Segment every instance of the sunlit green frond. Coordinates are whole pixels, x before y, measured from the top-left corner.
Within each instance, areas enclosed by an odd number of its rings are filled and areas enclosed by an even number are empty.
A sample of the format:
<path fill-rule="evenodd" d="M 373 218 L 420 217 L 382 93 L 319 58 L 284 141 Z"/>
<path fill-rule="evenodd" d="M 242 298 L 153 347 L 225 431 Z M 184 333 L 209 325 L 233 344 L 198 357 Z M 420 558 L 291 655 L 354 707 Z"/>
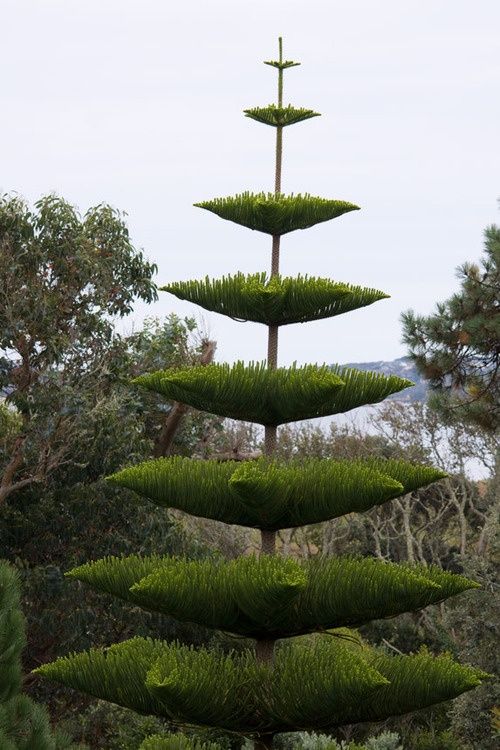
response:
<path fill-rule="evenodd" d="M 323 416 L 340 413 L 344 413 L 360 406 L 377 403 L 384 400 L 387 396 L 405 389 L 414 385 L 412 381 L 392 375 L 388 376 L 374 372 L 357 370 L 336 365 L 332 365 L 331 370 L 343 380 L 345 386 L 337 392 L 328 407 L 328 411 Z"/>
<path fill-rule="evenodd" d="M 413 611 L 442 601 L 470 589 L 478 587 L 476 583 L 462 576 L 445 572 L 433 566 L 396 564 L 369 558 L 338 557 L 326 559 L 312 559 L 305 564 L 309 582 L 297 599 L 295 616 L 299 621 L 301 632 L 334 628 L 359 626 L 373 620 L 396 616 L 404 612 Z"/>
<path fill-rule="evenodd" d="M 222 521 L 226 523 L 273 530 L 316 523 L 353 512 L 361 512 L 437 480 L 444 475 L 439 470 L 405 462 L 360 460 L 355 461 L 323 459 L 308 459 L 281 463 L 263 458 L 257 461 L 233 463 L 201 460 L 178 457 L 170 457 L 147 461 L 122 470 L 109 477 L 108 481 L 135 491 L 161 506 L 175 508 L 194 515 Z"/>
<path fill-rule="evenodd" d="M 220 744 L 209 742 L 202 742 L 179 733 L 170 735 L 154 735 L 146 738 L 140 746 L 138 750 L 223 750 Z"/>
<path fill-rule="evenodd" d="M 284 234 L 300 229 L 304 229 L 335 218 L 354 210 L 359 210 L 358 206 L 348 202 L 317 197 L 306 194 L 289 195 L 269 193 L 256 193 L 245 192 L 238 195 L 215 199 L 194 204 L 196 206 L 210 211 L 222 218 L 252 229 L 275 236 Z"/>
<path fill-rule="evenodd" d="M 170 283 L 161 289 L 210 310 L 236 319 L 261 323 L 268 325 L 282 325 L 306 322 L 336 316 L 373 303 L 389 296 L 378 290 L 334 282 L 328 279 L 299 276 L 295 278 L 276 276 L 270 278 L 264 273 L 246 275 L 239 273 L 234 276 L 229 276 L 213 280 L 209 279 Z"/>
<path fill-rule="evenodd" d="M 225 623 L 227 632 L 236 632 L 238 618 L 243 619 L 233 592 L 234 577 L 224 562 L 179 560 L 169 559 L 161 569 L 162 575 L 158 579 L 154 573 L 138 581 L 131 587 L 129 599 L 144 608 L 167 613 L 180 620 L 194 622 L 215 628 L 219 627 L 218 623 Z M 273 581 L 269 580 L 268 587 L 273 587 Z M 218 599 L 219 594 L 224 598 Z"/>
<path fill-rule="evenodd" d="M 263 637 L 278 632 L 284 636 L 288 634 L 282 624 L 289 620 L 288 629 L 297 632 L 292 610 L 299 594 L 307 586 L 307 572 L 296 561 L 264 556 L 258 560 L 252 557 L 239 559 L 231 562 L 223 561 L 218 562 L 177 560 L 171 565 L 166 565 L 131 587 L 130 598 L 142 607 L 166 613 L 181 620 L 196 622 L 205 626 L 252 637 Z"/>
<path fill-rule="evenodd" d="M 71 577 L 84 581 L 100 591 L 119 596 L 137 606 L 169 615 L 183 621 L 195 622 L 204 626 L 255 638 L 281 638 L 346 626 L 360 625 L 375 619 L 394 616 L 405 611 L 413 611 L 478 586 L 464 577 L 451 574 L 434 567 L 397 565 L 370 558 L 358 559 L 349 557 L 301 561 L 274 556 L 244 557 L 229 561 L 193 561 L 168 557 L 144 559 L 134 555 L 122 558 L 105 558 L 69 571 Z M 123 581 L 129 582 L 129 590 L 123 590 Z"/>
<path fill-rule="evenodd" d="M 212 726 L 233 730 L 252 727 L 256 729 L 265 718 L 255 716 L 256 688 L 265 683 L 268 672 L 266 666 L 257 662 L 253 654 L 248 651 L 241 654 L 223 654 L 214 650 L 181 648 L 170 650 L 152 666 L 147 676 L 147 686 L 168 713 L 182 723 Z"/>
<path fill-rule="evenodd" d="M 211 518 L 233 524 L 239 523 L 251 526 L 255 523 L 244 523 L 242 519 L 255 520 L 252 516 L 246 516 L 245 510 L 237 496 L 229 487 L 229 481 L 236 467 L 230 462 L 209 461 L 179 457 L 169 457 L 148 461 L 127 468 L 107 477 L 107 481 L 132 490 L 146 497 L 161 506 L 175 508 L 196 516 Z"/>
<path fill-rule="evenodd" d="M 290 125 L 315 117 L 320 116 L 320 114 L 312 110 L 301 108 L 295 108 L 290 105 L 286 107 L 280 107 L 275 104 L 271 104 L 266 107 L 257 107 L 244 110 L 245 115 L 250 118 L 267 125 L 284 127 Z"/>
<path fill-rule="evenodd" d="M 147 673 L 151 667 L 169 647 L 165 642 L 137 637 L 112 646 L 108 648 L 100 648 L 74 654 L 59 658 L 36 669 L 34 673 L 103 700 L 109 701 L 144 714 L 166 715 L 163 707 L 149 691 L 145 684 Z"/>
<path fill-rule="evenodd" d="M 344 640 L 337 638 L 319 638 L 311 642 L 293 641 L 287 643 L 279 650 L 274 663 L 271 690 L 270 709 L 277 729 L 284 731 L 298 729 L 312 729 L 327 726 L 352 703 L 363 702 L 387 684 L 386 679 L 377 669 L 367 671 L 367 662 L 361 649 L 352 649 Z"/>
<path fill-rule="evenodd" d="M 168 565 L 155 571 L 132 587 L 130 599 L 141 606 L 168 614 L 180 619 L 255 638 L 281 638 L 346 626 L 360 625 L 375 619 L 391 617 L 406 611 L 413 611 L 475 587 L 475 583 L 462 577 L 419 566 L 412 567 L 387 563 L 371 559 L 340 558 L 300 562 L 264 556 L 258 559 L 250 557 L 214 565 L 206 562 L 176 561 L 177 570 Z"/>
<path fill-rule="evenodd" d="M 361 703 L 351 703 L 339 721 L 338 725 L 370 721 L 380 721 L 392 716 L 404 714 L 455 698 L 461 694 L 478 686 L 489 675 L 475 668 L 458 664 L 448 655 L 433 656 L 424 650 L 417 654 L 408 656 L 388 656 L 379 652 L 371 651 L 371 658 L 364 649 L 365 658 L 388 679 L 388 683 Z"/>
<path fill-rule="evenodd" d="M 391 394 L 413 385 L 411 381 L 394 376 L 389 376 L 337 366 L 295 365 L 289 368 L 268 369 L 265 363 L 248 363 L 238 362 L 232 365 L 216 364 L 156 372 L 138 377 L 133 382 L 160 394 L 169 399 L 182 402 L 200 410 L 239 420 L 255 422 L 266 425 L 278 425 L 289 422 L 347 412 L 356 407 L 381 401 Z"/>
<path fill-rule="evenodd" d="M 139 580 L 148 576 L 161 565 L 166 563 L 167 558 L 156 555 L 145 557 L 138 555 L 121 558 L 110 556 L 82 564 L 65 573 L 65 577 L 87 583 L 97 590 L 112 594 L 127 601 L 133 601 L 130 596 L 130 588 Z"/>

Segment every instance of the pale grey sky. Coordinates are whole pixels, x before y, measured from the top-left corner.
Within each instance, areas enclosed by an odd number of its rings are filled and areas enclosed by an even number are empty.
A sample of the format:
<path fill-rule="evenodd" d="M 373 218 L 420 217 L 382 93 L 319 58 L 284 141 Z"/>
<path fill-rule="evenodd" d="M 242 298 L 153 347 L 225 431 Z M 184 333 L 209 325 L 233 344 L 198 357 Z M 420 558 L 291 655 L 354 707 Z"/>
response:
<path fill-rule="evenodd" d="M 269 269 L 270 239 L 192 207 L 193 202 L 240 192 L 272 189 L 274 130 L 243 117 L 242 109 L 275 101 L 276 72 L 261 62 L 276 56 L 278 35 L 283 35 L 285 56 L 303 63 L 285 74 L 285 103 L 317 109 L 323 116 L 285 130 L 283 190 L 351 200 L 363 210 L 282 239 L 282 272 L 287 276 L 301 272 L 381 288 L 393 298 L 335 319 L 282 329 L 280 362 L 364 361 L 402 356 L 400 312 L 409 307 L 425 313 L 457 288 L 454 269 L 460 262 L 480 258 L 484 226 L 498 221 L 500 95 L 500 0 L 349 0 L 268 0 L 171 3 L 157 0 L 0 0 L 2 83 L 0 190 L 18 192 L 31 201 L 55 190 L 83 210 L 104 200 L 127 212 L 133 239 L 159 267 L 159 282 Z M 251 324 L 240 324 L 163 295 L 156 305 L 138 307 L 132 319 L 137 326 L 145 315 L 202 315 L 218 345 L 218 360 L 261 359 L 265 356 L 265 328 Z"/>

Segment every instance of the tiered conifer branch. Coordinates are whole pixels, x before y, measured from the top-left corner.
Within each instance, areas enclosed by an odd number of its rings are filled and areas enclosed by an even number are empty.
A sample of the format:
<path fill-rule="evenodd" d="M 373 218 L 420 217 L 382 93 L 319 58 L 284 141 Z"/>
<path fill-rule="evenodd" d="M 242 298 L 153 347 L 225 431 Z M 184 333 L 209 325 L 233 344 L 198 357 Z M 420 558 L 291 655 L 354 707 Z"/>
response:
<path fill-rule="evenodd" d="M 65 575 L 84 582 L 96 589 L 120 598 L 142 608 L 163 613 L 182 621 L 193 622 L 207 627 L 257 639 L 271 639 L 284 638 L 342 627 L 357 627 L 370 621 L 420 609 L 476 587 L 475 583 L 462 576 L 445 572 L 435 566 L 399 565 L 369 558 L 340 557 L 323 560 L 312 559 L 303 562 L 277 556 L 245 557 L 230 561 L 196 561 L 166 557 L 143 558 L 134 555 L 124 558 L 109 557 L 76 568 Z"/>
<path fill-rule="evenodd" d="M 277 326 L 308 322 L 324 318 L 333 317 L 371 304 L 389 296 L 381 291 L 314 277 L 300 276 L 293 278 L 276 275 L 270 279 L 264 272 L 250 275 L 239 274 L 214 280 L 208 279 L 172 283 L 161 288 L 182 299 L 190 301 L 206 309 L 240 320 L 261 323 L 271 326 Z"/>
<path fill-rule="evenodd" d="M 306 641 L 292 641 L 278 649 L 273 664 L 260 662 L 252 651 L 228 654 L 142 638 L 137 638 L 103 649 L 96 649 L 62 658 L 38 668 L 36 672 L 104 700 L 110 701 L 142 713 L 148 713 L 174 720 L 177 724 L 209 726 L 243 733 L 268 736 L 278 732 L 315 729 L 363 721 L 379 720 L 451 698 L 477 685 L 485 674 L 479 670 L 458 665 L 448 656 L 434 657 L 425 652 L 410 656 L 388 657 L 352 639 L 349 633 L 340 630 L 327 637 Z"/>

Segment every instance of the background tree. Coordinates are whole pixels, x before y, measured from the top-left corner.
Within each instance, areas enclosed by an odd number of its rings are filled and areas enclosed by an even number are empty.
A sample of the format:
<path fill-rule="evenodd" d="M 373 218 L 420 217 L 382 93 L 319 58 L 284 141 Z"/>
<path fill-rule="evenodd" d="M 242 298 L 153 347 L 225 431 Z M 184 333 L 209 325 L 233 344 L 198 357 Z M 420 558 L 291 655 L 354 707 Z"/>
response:
<path fill-rule="evenodd" d="M 156 298 L 156 288 L 151 278 L 156 270 L 132 244 L 121 213 L 104 204 L 91 209 L 82 217 L 62 198 L 47 196 L 38 201 L 32 211 L 21 198 L 5 196 L 0 201 L 0 388 L 9 406 L 14 407 L 18 416 L 18 430 L 3 442 L 0 469 L 0 505 L 14 492 L 35 483 L 40 483 L 68 461 L 72 446 L 78 438 L 75 415 L 81 412 L 77 391 L 96 384 L 96 368 L 107 366 L 105 352 L 113 336 L 113 317 L 128 315 L 136 298 L 149 302 Z"/>
<path fill-rule="evenodd" d="M 403 314 L 403 340 L 409 347 L 410 355 L 423 375 L 428 378 L 433 389 L 431 404 L 447 419 L 467 419 L 494 432 L 500 426 L 500 227 L 493 225 L 485 230 L 484 255 L 479 264 L 466 263 L 458 269 L 458 275 L 461 280 L 461 290 L 444 303 L 439 303 L 435 313 L 429 316 L 417 315 L 411 310 Z"/>

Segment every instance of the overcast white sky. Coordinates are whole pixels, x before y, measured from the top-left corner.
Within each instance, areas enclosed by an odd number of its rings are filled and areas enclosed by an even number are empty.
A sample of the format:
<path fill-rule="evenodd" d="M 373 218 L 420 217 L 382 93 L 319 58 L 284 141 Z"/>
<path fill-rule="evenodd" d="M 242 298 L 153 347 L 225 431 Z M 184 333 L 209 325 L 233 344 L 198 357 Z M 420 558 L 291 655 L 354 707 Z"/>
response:
<path fill-rule="evenodd" d="M 282 239 L 282 273 L 292 275 L 301 272 L 379 288 L 391 294 L 391 299 L 335 319 L 281 329 L 280 363 L 387 360 L 404 354 L 398 315 L 409 306 L 425 314 L 457 288 L 454 268 L 461 262 L 480 258 L 484 226 L 499 221 L 497 199 L 500 195 L 500 0 L 308 0 L 268 0 L 171 3 L 165 0 L 0 0 L 1 58 L 2 67 L 0 191 L 17 191 L 30 201 L 55 190 L 83 210 L 104 200 L 127 212 L 133 240 L 159 267 L 159 282 L 269 269 L 270 239 L 192 207 L 193 202 L 248 190 L 272 190 L 274 130 L 243 117 L 242 109 L 275 101 L 276 72 L 261 62 L 277 56 L 277 36 L 283 35 L 285 56 L 303 63 L 285 74 L 285 103 L 314 108 L 324 116 L 285 130 L 283 190 L 351 200 L 363 210 Z M 162 294 L 155 306 L 138 306 L 132 320 L 138 326 L 145 315 L 201 315 L 218 345 L 218 360 L 261 359 L 265 356 L 266 328 L 252 324 L 239 324 Z"/>

